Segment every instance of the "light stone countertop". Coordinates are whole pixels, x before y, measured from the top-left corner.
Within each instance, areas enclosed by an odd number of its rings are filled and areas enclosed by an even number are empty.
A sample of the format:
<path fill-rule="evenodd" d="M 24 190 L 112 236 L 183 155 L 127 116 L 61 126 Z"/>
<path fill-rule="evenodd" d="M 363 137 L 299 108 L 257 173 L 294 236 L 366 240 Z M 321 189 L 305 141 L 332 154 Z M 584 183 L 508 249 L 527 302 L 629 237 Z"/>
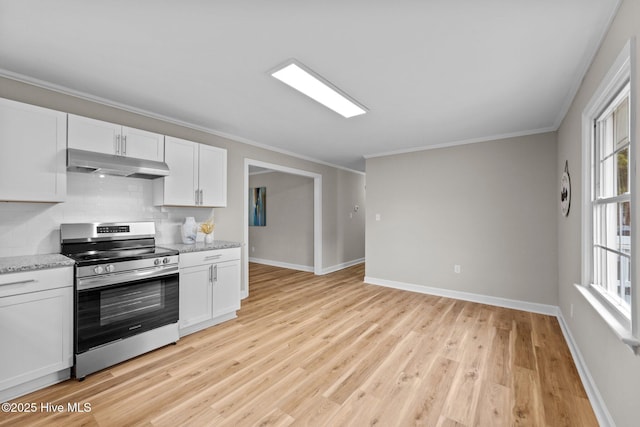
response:
<path fill-rule="evenodd" d="M 0 257 L 0 274 L 4 274 L 28 271 L 32 271 L 72 266 L 76 263 L 71 259 L 60 254 L 41 254 L 39 255 L 31 255 L 8 257 Z M 203 242 L 198 242 L 195 244 L 157 244 L 157 246 L 178 250 L 181 253 L 199 252 L 203 251 L 243 247 L 241 243 L 237 242 L 218 240 L 213 241 L 210 245 Z"/>
<path fill-rule="evenodd" d="M 186 253 L 197 252 L 222 249 L 237 248 L 242 247 L 242 243 L 236 242 L 219 240 L 215 240 L 210 244 L 206 244 L 203 242 L 198 242 L 194 244 L 166 244 L 160 243 L 156 246 L 177 250 L 181 253 Z"/>
<path fill-rule="evenodd" d="M 0 274 L 4 274 L 28 271 L 32 271 L 72 266 L 75 264 L 75 261 L 60 254 L 43 254 L 41 255 L 34 255 L 7 257 L 0 257 Z"/>

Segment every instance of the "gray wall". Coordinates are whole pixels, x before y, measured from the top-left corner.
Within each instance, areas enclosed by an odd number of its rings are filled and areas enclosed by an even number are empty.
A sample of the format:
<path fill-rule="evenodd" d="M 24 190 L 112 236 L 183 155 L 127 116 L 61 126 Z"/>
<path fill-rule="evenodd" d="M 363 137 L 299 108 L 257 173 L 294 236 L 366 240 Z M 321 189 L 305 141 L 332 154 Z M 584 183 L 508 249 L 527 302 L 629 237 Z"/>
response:
<path fill-rule="evenodd" d="M 613 333 L 594 310 L 577 291 L 573 285 L 581 282 L 581 226 L 582 204 L 581 117 L 584 109 L 628 39 L 640 36 L 640 1 L 623 1 L 615 18 L 558 132 L 558 156 L 555 173 L 563 171 L 565 160 L 569 162 L 572 184 L 571 214 L 566 218 L 557 213 L 559 260 L 559 304 L 569 328 L 613 419 L 618 426 L 637 426 L 640 421 L 639 403 L 640 399 L 640 357 L 635 356 Z M 638 147 L 637 143 L 640 139 L 640 131 L 636 128 L 635 139 L 632 135 L 633 146 Z M 640 104 L 636 101 L 636 122 L 640 124 Z M 635 213 L 635 224 L 638 224 L 638 212 Z M 636 63 L 636 69 L 640 71 L 640 63 Z M 636 76 L 636 87 L 640 82 Z M 574 315 L 570 316 L 572 305 Z"/>
<path fill-rule="evenodd" d="M 537 135 L 368 159 L 366 164 L 367 182 L 366 277 L 543 304 L 557 305 L 556 197 L 558 192 L 556 164 L 556 133 Z M 459 274 L 454 273 L 455 264 L 462 266 Z M 375 221 L 376 214 L 380 214 L 381 220 Z"/>
<path fill-rule="evenodd" d="M 313 271 L 314 257 L 313 223 L 314 193 L 314 183 L 312 178 L 273 171 L 250 176 L 249 187 L 266 187 L 266 226 L 249 226 L 249 256 L 257 259 L 300 266 L 309 271 Z"/>
<path fill-rule="evenodd" d="M 330 269 L 352 260 L 352 247 L 360 247 L 360 258 L 364 257 L 364 242 L 350 242 L 340 231 L 347 227 L 348 218 L 342 215 L 339 195 L 342 186 L 360 185 L 364 179 L 362 174 L 336 168 L 235 141 L 206 132 L 138 114 L 12 80 L 0 77 L 0 97 L 121 124 L 228 149 L 228 204 L 226 208 L 214 209 L 216 226 L 215 239 L 243 242 L 244 224 L 244 159 L 248 158 L 315 173 L 322 175 L 323 225 L 323 269 Z"/>
<path fill-rule="evenodd" d="M 364 261 L 365 255 L 365 238 L 366 206 L 365 200 L 366 186 L 366 180 L 364 175 L 355 176 L 343 170 L 339 170 L 337 175 L 338 183 L 337 190 L 335 194 L 335 202 L 336 210 L 335 214 L 338 219 L 337 226 L 337 235 L 341 236 L 342 240 L 337 247 L 338 253 L 335 255 L 340 259 L 342 259 L 349 263 L 353 263 L 359 261 Z"/>

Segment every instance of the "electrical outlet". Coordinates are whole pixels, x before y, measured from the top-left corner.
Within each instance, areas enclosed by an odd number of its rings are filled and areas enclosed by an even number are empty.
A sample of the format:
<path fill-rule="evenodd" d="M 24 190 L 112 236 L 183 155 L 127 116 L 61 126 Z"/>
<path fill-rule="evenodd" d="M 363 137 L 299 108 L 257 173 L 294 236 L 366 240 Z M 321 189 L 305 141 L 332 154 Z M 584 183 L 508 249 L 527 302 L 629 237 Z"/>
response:
<path fill-rule="evenodd" d="M 381 214 L 376 214 L 375 216 L 375 220 L 377 221 L 381 221 Z"/>
<path fill-rule="evenodd" d="M 255 252 L 255 247 L 253 246 L 252 245 L 251 250 L 252 253 Z"/>
<path fill-rule="evenodd" d="M 573 304 L 570 304 L 570 317 L 573 318 L 574 312 Z"/>
<path fill-rule="evenodd" d="M 456 264 L 455 266 L 454 264 L 454 273 L 458 274 L 461 273 L 461 266 Z"/>

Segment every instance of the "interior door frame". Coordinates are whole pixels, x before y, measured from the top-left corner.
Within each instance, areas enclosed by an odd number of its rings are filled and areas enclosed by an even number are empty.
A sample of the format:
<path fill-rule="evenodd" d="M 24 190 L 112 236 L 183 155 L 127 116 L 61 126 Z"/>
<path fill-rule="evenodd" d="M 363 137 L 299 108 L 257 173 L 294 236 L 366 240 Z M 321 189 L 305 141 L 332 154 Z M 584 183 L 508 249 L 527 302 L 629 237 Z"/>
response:
<path fill-rule="evenodd" d="M 244 209 L 244 234 L 242 250 L 243 270 L 243 282 L 241 288 L 241 298 L 248 298 L 249 290 L 249 224 L 248 226 L 249 218 L 249 170 L 250 166 L 254 166 L 269 169 L 276 171 L 313 178 L 314 184 L 314 201 L 313 216 L 314 230 L 313 234 L 314 238 L 314 274 L 318 275 L 322 275 L 322 175 L 317 173 L 266 162 L 248 158 L 244 158 L 244 183 L 243 187 Z"/>

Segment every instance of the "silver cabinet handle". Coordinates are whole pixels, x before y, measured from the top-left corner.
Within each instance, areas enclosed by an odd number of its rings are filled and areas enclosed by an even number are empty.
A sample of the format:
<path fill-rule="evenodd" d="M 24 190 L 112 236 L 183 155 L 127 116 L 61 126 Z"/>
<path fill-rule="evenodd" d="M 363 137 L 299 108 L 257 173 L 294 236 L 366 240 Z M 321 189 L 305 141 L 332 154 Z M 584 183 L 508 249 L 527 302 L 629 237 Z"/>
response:
<path fill-rule="evenodd" d="M 195 193 L 195 205 L 198 205 L 199 203 L 199 192 L 196 188 Z"/>
<path fill-rule="evenodd" d="M 216 263 L 214 266 L 213 264 L 214 272 L 214 282 L 217 282 L 218 280 L 218 266 Z"/>
<path fill-rule="evenodd" d="M 4 283 L 0 283 L 0 286 L 11 285 L 20 285 L 37 282 L 37 280 L 33 279 L 28 279 L 30 280 L 25 280 L 12 282 Z"/>
<path fill-rule="evenodd" d="M 203 189 L 199 190 L 200 194 L 200 205 L 203 205 L 203 190 L 201 190 Z"/>
<path fill-rule="evenodd" d="M 120 154 L 120 135 L 116 135 L 114 143 L 114 146 L 115 154 L 118 155 Z"/>
<path fill-rule="evenodd" d="M 218 254 L 216 255 L 208 256 L 204 258 L 205 261 L 210 260 L 218 259 L 222 257 L 222 254 Z"/>
<path fill-rule="evenodd" d="M 122 155 L 126 155 L 127 139 L 126 135 L 122 137 Z"/>
<path fill-rule="evenodd" d="M 209 270 L 209 281 L 212 285 L 213 283 L 213 265 L 210 265 Z"/>

